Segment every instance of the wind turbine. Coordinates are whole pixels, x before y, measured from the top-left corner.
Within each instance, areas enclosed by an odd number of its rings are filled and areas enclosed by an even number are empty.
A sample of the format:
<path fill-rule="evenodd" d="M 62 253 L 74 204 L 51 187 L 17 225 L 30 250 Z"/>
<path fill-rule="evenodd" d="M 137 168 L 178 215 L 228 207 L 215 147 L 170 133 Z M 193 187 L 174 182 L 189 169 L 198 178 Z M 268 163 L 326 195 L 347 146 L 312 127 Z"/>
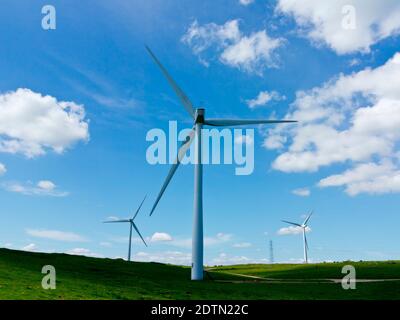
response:
<path fill-rule="evenodd" d="M 147 248 L 147 244 L 142 236 L 139 231 L 135 223 L 134 224 L 134 220 L 138 214 L 146 197 L 147 196 L 145 196 L 137 210 L 134 215 L 131 219 L 122 219 L 105 221 L 102 223 L 130 223 L 130 229 L 129 242 L 128 257 L 128 261 L 131 261 L 131 248 L 132 232 L 132 228 L 134 228 L 138 235 L 139 235 L 143 242 L 146 246 Z"/>
<path fill-rule="evenodd" d="M 281 221 L 298 227 L 302 228 L 304 251 L 304 262 L 307 263 L 308 263 L 308 249 L 309 249 L 307 240 L 306 235 L 306 229 L 308 226 L 308 224 L 307 224 L 310 218 L 313 213 L 313 211 L 311 211 L 302 224 L 300 224 L 284 220 Z"/>
<path fill-rule="evenodd" d="M 171 166 L 170 170 L 150 212 L 150 216 L 152 215 L 163 194 L 176 171 L 183 157 L 193 141 L 196 140 L 195 145 L 194 185 L 193 231 L 192 240 L 192 261 L 191 280 L 203 280 L 203 185 L 203 175 L 201 157 L 202 157 L 201 136 L 201 131 L 204 125 L 215 127 L 238 126 L 260 124 L 271 124 L 297 122 L 289 120 L 241 119 L 210 119 L 205 117 L 205 109 L 201 108 L 195 108 L 187 96 L 177 84 L 151 50 L 146 45 L 146 48 L 151 57 L 158 66 L 177 96 L 191 118 L 193 122 L 193 127 L 186 139 L 179 148 L 177 157 L 175 163 Z"/>

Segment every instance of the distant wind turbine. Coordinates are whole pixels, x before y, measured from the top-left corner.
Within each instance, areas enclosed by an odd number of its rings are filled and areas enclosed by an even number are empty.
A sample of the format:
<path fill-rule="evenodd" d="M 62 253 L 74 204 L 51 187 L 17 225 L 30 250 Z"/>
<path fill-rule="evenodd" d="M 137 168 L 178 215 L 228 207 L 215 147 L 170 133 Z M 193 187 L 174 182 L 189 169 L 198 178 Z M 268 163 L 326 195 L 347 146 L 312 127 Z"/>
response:
<path fill-rule="evenodd" d="M 304 253 L 304 262 L 307 263 L 308 263 L 308 249 L 309 249 L 307 240 L 306 235 L 306 229 L 308 226 L 308 222 L 310 218 L 313 213 L 313 211 L 311 211 L 302 224 L 300 224 L 284 220 L 281 221 L 298 227 L 302 228 L 303 237 Z"/>
<path fill-rule="evenodd" d="M 145 200 L 146 196 L 145 196 L 137 210 L 134 215 L 133 218 L 129 219 L 122 219 L 105 221 L 102 223 L 130 223 L 130 229 L 129 242 L 128 257 L 128 261 L 131 261 L 131 246 L 132 232 L 132 228 L 134 228 L 138 235 L 139 235 L 143 242 L 146 246 L 147 248 L 147 244 L 142 236 L 139 231 L 135 223 L 134 224 L 134 220 L 138 214 L 141 208 L 143 203 Z"/>
<path fill-rule="evenodd" d="M 274 120 L 252 119 L 209 119 L 205 117 L 205 108 L 195 108 L 187 96 L 177 84 L 151 50 L 146 46 L 148 52 L 160 69 L 182 104 L 190 116 L 193 122 L 193 127 L 178 151 L 176 162 L 172 165 L 168 174 L 151 210 L 150 214 L 151 216 L 176 171 L 188 149 L 196 136 L 195 151 L 194 180 L 194 199 L 193 222 L 192 249 L 192 261 L 191 280 L 203 280 L 203 274 L 203 203 L 202 162 L 201 131 L 204 125 L 215 127 L 238 126 L 244 125 L 269 124 L 296 122 L 291 120 Z"/>

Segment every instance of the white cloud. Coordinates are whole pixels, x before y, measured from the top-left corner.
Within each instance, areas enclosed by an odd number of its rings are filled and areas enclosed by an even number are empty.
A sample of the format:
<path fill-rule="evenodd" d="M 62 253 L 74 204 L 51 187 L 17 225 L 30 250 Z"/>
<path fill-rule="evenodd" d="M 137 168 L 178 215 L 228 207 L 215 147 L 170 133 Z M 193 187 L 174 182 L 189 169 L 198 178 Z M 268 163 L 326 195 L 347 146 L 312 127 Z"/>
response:
<path fill-rule="evenodd" d="M 43 180 L 34 185 L 30 182 L 25 184 L 21 184 L 17 182 L 9 182 L 3 183 L 4 189 L 11 192 L 20 193 L 25 195 L 34 196 L 44 196 L 63 197 L 68 196 L 69 193 L 65 191 L 60 191 L 56 189 L 56 185 L 52 182 L 47 180 Z"/>
<path fill-rule="evenodd" d="M 106 220 L 111 220 L 111 221 L 115 220 L 119 220 L 120 218 L 116 216 L 110 216 L 106 218 L 108 219 Z"/>
<path fill-rule="evenodd" d="M 268 36 L 265 30 L 251 34 L 250 36 L 244 36 L 236 43 L 225 48 L 220 57 L 221 61 L 226 64 L 246 71 L 261 74 L 260 68 L 265 67 L 276 67 L 274 60 L 273 54 L 276 49 L 282 45 L 282 39 L 273 39 Z"/>
<path fill-rule="evenodd" d="M 248 248 L 252 246 L 252 244 L 248 242 L 243 242 L 241 243 L 237 243 L 233 244 L 233 247 L 236 248 Z"/>
<path fill-rule="evenodd" d="M 235 144 L 241 145 L 244 144 L 248 145 L 252 145 L 254 144 L 254 140 L 251 136 L 247 135 L 239 135 L 241 136 L 236 136 L 234 140 Z"/>
<path fill-rule="evenodd" d="M 55 189 L 56 185 L 52 182 L 48 180 L 42 180 L 37 183 L 38 188 L 43 189 L 41 190 L 51 191 Z"/>
<path fill-rule="evenodd" d="M 48 95 L 44 96 L 27 89 L 20 89 L 11 92 L 0 94 L 0 152 L 15 153 L 20 153 L 30 158 L 45 154 L 48 150 L 52 150 L 57 153 L 61 153 L 78 141 L 87 141 L 89 137 L 88 130 L 88 123 L 85 119 L 84 107 L 73 102 L 58 101 L 57 99 Z"/>
<path fill-rule="evenodd" d="M 306 197 L 310 196 L 311 193 L 309 189 L 307 188 L 299 188 L 294 190 L 293 189 L 292 193 L 298 196 Z"/>
<path fill-rule="evenodd" d="M 304 231 L 303 230 L 301 227 L 297 226 L 287 226 L 289 227 L 284 227 L 279 229 L 277 232 L 278 235 L 295 235 L 300 234 Z M 306 227 L 305 229 L 306 233 L 312 232 L 310 227 Z"/>
<path fill-rule="evenodd" d="M 36 245 L 33 243 L 31 243 L 27 245 L 22 248 L 23 251 L 36 251 L 38 249 Z"/>
<path fill-rule="evenodd" d="M 99 245 L 103 247 L 108 247 L 106 248 L 112 247 L 112 243 L 108 242 L 100 242 Z"/>
<path fill-rule="evenodd" d="M 399 34 L 400 28 L 400 2 L 396 0 L 339 0 L 331 1 L 309 0 L 298 1 L 294 0 L 279 0 L 277 7 L 277 11 L 287 15 L 293 16 L 297 23 L 301 27 L 300 33 L 304 34 L 315 44 L 325 44 L 339 54 L 345 54 L 359 51 L 364 52 L 369 52 L 371 46 L 381 40 L 391 36 Z"/>
<path fill-rule="evenodd" d="M 400 170 L 393 165 L 390 161 L 385 161 L 379 164 L 369 163 L 361 164 L 340 174 L 330 176 L 321 180 L 318 185 L 321 187 L 345 186 L 345 190 L 349 195 L 354 196 L 361 193 L 378 194 L 400 192 Z"/>
<path fill-rule="evenodd" d="M 228 242 L 232 240 L 232 234 L 218 233 L 216 236 L 212 237 L 206 237 L 204 238 L 204 242 L 205 246 L 210 246 L 217 245 Z"/>
<path fill-rule="evenodd" d="M 249 258 L 245 256 L 232 256 L 228 254 L 224 253 L 220 253 L 216 258 L 211 259 L 210 263 L 208 264 L 213 265 L 225 265 L 246 264 L 257 264 L 264 263 L 264 264 L 269 262 L 268 259 L 263 258 L 261 259 Z"/>
<path fill-rule="evenodd" d="M 223 25 L 218 25 L 214 23 L 211 23 L 200 26 L 196 19 L 188 29 L 184 36 L 182 37 L 182 41 L 188 44 L 192 49 L 195 54 L 199 54 L 209 48 L 210 46 L 217 45 L 224 47 L 228 46 L 230 43 L 240 41 L 241 35 L 239 28 L 239 20 L 232 20 L 228 21 Z"/>
<path fill-rule="evenodd" d="M 163 234 L 165 235 L 157 235 L 157 238 L 162 238 L 168 239 L 170 236 L 172 240 L 156 241 L 160 244 L 177 247 L 182 248 L 191 248 L 192 244 L 192 240 L 191 238 L 187 238 L 173 237 L 172 236 L 168 234 Z M 204 237 L 204 245 L 208 247 L 209 246 L 215 246 L 226 243 L 232 240 L 232 234 L 219 233 L 214 236 L 208 236 Z M 138 238 L 134 241 L 141 242 L 140 238 Z M 152 239 L 151 237 L 150 240 Z"/>
<path fill-rule="evenodd" d="M 139 252 L 134 255 L 133 260 L 137 261 L 148 262 L 154 262 L 167 263 L 177 265 L 187 265 L 185 266 L 191 265 L 191 254 L 178 251 L 167 251 L 165 252 L 158 252 L 154 253 L 144 252 Z"/>
<path fill-rule="evenodd" d="M 3 248 L 10 248 L 14 245 L 11 243 L 5 243 L 1 245 Z"/>
<path fill-rule="evenodd" d="M 190 238 L 176 238 L 174 237 L 172 241 L 164 242 L 162 243 L 164 244 L 173 246 L 181 248 L 191 248 L 192 244 L 192 239 Z"/>
<path fill-rule="evenodd" d="M 72 255 L 80 255 L 90 257 L 102 258 L 105 257 L 101 254 L 96 253 L 86 248 L 74 248 L 72 249 L 67 251 L 66 253 Z"/>
<path fill-rule="evenodd" d="M 259 106 L 264 106 L 269 102 L 273 100 L 279 101 L 285 99 L 285 97 L 280 95 L 278 92 L 274 91 L 269 92 L 267 91 L 260 91 L 256 98 L 252 99 L 246 100 L 246 102 L 251 109 L 252 109 Z"/>
<path fill-rule="evenodd" d="M 374 69 L 368 68 L 349 75 L 340 75 L 321 86 L 310 90 L 297 92 L 295 101 L 286 117 L 299 120 L 298 124 L 290 126 L 282 125 L 268 131 L 269 135 L 264 144 L 267 148 L 276 149 L 283 149 L 286 142 L 287 148 L 273 163 L 272 168 L 286 172 L 315 172 L 321 167 L 337 164 L 350 164 L 356 171 L 352 174 L 346 171 L 346 184 L 340 184 L 336 181 L 340 178 L 343 182 L 342 175 L 326 180 L 322 180 L 319 186 L 351 185 L 350 177 L 358 177 L 363 170 L 380 168 L 381 175 L 370 179 L 365 175 L 362 181 L 357 180 L 357 185 L 347 189 L 348 193 L 355 194 L 362 192 L 378 193 L 398 191 L 396 179 L 396 175 L 400 167 L 399 151 L 400 133 L 400 61 L 400 53 L 397 53 L 383 65 Z M 391 184 L 387 187 L 384 186 L 385 182 Z M 388 173 L 393 176 L 388 180 Z"/>
<path fill-rule="evenodd" d="M 7 170 L 6 169 L 5 165 L 1 163 L 0 164 L 0 176 L 5 174 Z"/>
<path fill-rule="evenodd" d="M 254 0 L 239 0 L 239 3 L 242 5 L 246 6 L 254 2 Z"/>
<path fill-rule="evenodd" d="M 43 238 L 53 240 L 69 242 L 82 242 L 87 241 L 84 237 L 74 233 L 70 232 L 66 232 L 55 230 L 47 230 L 43 229 L 39 230 L 33 229 L 27 229 L 26 232 L 28 235 L 39 238 Z"/>
<path fill-rule="evenodd" d="M 356 58 L 354 58 L 349 61 L 349 66 L 352 67 L 356 66 L 360 64 L 361 64 L 361 60 Z"/>
<path fill-rule="evenodd" d="M 197 21 L 193 22 L 181 40 L 188 45 L 192 49 L 193 53 L 199 56 L 201 62 L 208 66 L 207 50 L 212 49 L 211 57 L 216 51 L 219 56 L 219 60 L 225 64 L 249 72 L 261 74 L 264 67 L 276 67 L 276 57 L 275 52 L 283 43 L 283 39 L 279 38 L 272 38 L 268 36 L 266 30 L 255 32 L 247 36 L 242 34 L 239 28 L 239 20 L 231 20 L 222 25 L 211 23 L 203 25 L 199 25 Z"/>
<path fill-rule="evenodd" d="M 156 232 L 151 236 L 150 241 L 154 242 L 158 242 L 171 241 L 173 240 L 172 236 L 167 233 L 160 232 Z"/>

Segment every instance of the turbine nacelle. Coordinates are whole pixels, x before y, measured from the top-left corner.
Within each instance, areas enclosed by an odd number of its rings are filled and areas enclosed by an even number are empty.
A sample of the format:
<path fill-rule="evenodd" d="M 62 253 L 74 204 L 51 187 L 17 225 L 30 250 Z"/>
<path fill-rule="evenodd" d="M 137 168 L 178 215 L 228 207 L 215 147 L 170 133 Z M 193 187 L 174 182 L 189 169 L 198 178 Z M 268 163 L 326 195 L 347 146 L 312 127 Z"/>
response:
<path fill-rule="evenodd" d="M 205 122 L 205 109 L 203 108 L 199 108 L 195 109 L 195 123 L 197 123 L 204 124 Z"/>

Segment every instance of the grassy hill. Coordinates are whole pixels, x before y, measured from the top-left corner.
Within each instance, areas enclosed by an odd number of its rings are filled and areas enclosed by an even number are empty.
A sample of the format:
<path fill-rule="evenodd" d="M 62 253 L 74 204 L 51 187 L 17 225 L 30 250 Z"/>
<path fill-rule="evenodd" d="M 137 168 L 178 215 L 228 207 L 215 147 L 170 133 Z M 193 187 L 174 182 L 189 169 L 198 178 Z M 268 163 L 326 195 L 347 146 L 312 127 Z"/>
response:
<path fill-rule="evenodd" d="M 348 265 L 354 266 L 356 270 L 356 275 L 358 279 L 400 279 L 400 261 L 379 261 L 381 262 L 372 261 L 356 262 L 347 262 L 334 263 L 302 264 L 279 264 L 267 265 L 253 264 L 230 266 L 215 267 L 210 270 L 221 272 L 261 277 L 271 279 L 302 279 L 307 280 L 316 279 L 339 279 L 345 276 L 341 272 L 343 266 Z"/>
<path fill-rule="evenodd" d="M 190 268 L 154 263 L 127 262 L 122 260 L 103 259 L 57 254 L 35 253 L 0 249 L 0 299 L 400 299 L 400 281 L 357 283 L 357 290 L 343 290 L 340 284 L 329 282 L 326 278 L 341 278 L 341 264 L 281 265 L 246 265 L 210 268 L 208 280 L 201 282 L 190 281 Z M 400 279 L 400 262 L 363 262 L 355 263 L 358 278 L 379 279 Z M 41 286 L 42 275 L 41 270 L 44 265 L 53 265 L 57 272 L 57 290 L 44 290 Z M 250 276 L 275 279 L 269 280 L 248 277 Z"/>

